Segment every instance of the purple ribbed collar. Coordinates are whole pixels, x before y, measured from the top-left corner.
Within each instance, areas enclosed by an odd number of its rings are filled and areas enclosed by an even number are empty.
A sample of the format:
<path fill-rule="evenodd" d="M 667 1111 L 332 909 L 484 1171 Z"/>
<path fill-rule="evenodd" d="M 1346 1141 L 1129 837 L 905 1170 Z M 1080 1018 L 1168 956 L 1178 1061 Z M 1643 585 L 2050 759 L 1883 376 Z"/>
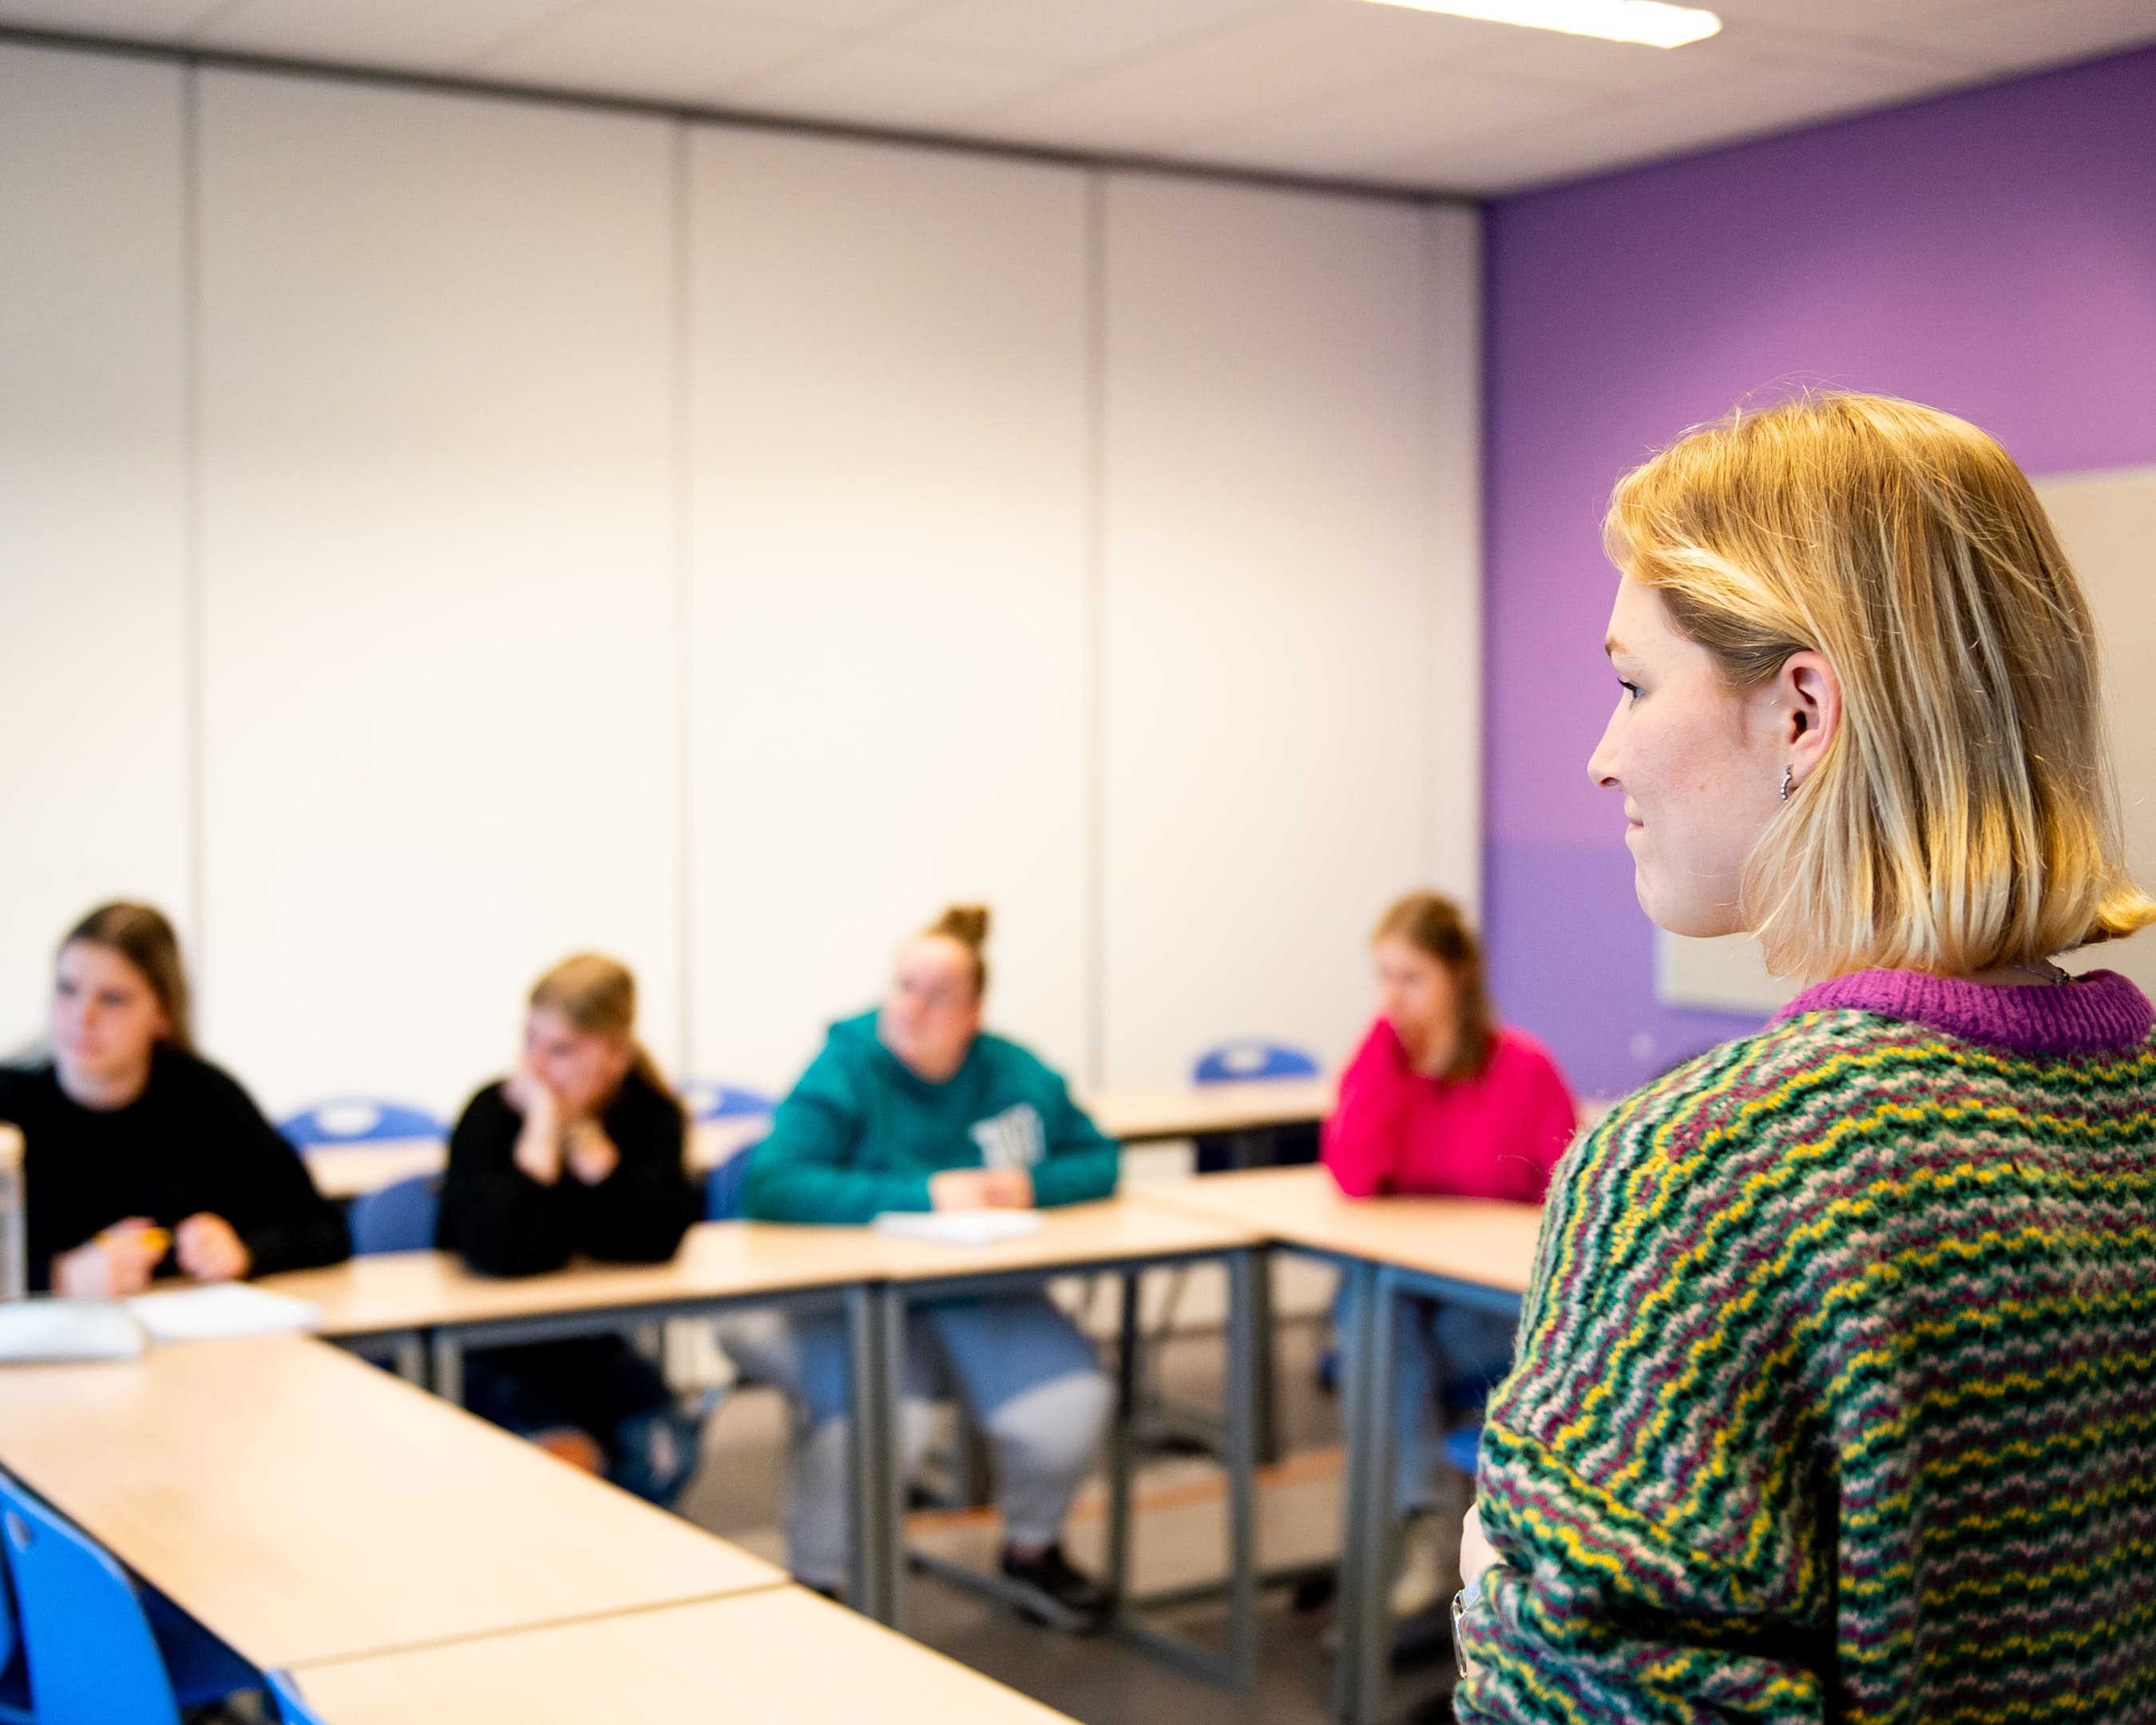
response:
<path fill-rule="evenodd" d="M 2148 1037 L 2156 1009 L 2128 978 L 2105 969 L 2088 973 L 2068 986 L 1994 986 L 1903 970 L 1872 969 L 1837 977 L 1804 991 L 1776 1016 L 1778 1020 L 1817 1010 L 1847 1009 L 1919 1023 L 1947 1034 L 2018 1053 L 2059 1056 L 2109 1052 L 2137 1045 Z"/>

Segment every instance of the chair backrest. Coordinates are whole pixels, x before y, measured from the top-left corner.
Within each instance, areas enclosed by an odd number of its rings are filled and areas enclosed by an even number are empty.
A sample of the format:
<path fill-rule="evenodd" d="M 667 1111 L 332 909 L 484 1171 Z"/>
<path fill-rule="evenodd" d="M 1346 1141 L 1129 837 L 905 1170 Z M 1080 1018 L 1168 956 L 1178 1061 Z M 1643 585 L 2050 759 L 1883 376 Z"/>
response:
<path fill-rule="evenodd" d="M 708 1221 L 739 1220 L 746 1216 L 747 1175 L 756 1146 L 751 1145 L 740 1149 L 709 1169 L 705 1178 L 704 1219 Z"/>
<path fill-rule="evenodd" d="M 1255 1039 L 1239 1039 L 1219 1045 L 1202 1055 L 1193 1069 L 1193 1081 L 1199 1085 L 1316 1076 L 1322 1070 L 1317 1058 L 1294 1046 Z"/>
<path fill-rule="evenodd" d="M 120 1566 L 95 1543 L 7 1478 L 0 1476 L 0 1523 L 16 1588 L 22 1636 L 38 1725 L 180 1725 L 180 1713 L 170 1678 L 135 1590 Z"/>
<path fill-rule="evenodd" d="M 440 1176 L 419 1173 L 354 1199 L 347 1216 L 353 1251 L 359 1255 L 429 1249 L 434 1245 L 439 1202 Z"/>
<path fill-rule="evenodd" d="M 288 1671 L 272 1670 L 264 1673 L 266 1686 L 277 1704 L 277 1716 L 282 1725 L 326 1725 L 326 1721 L 311 1707 L 300 1692 L 295 1679 Z"/>
<path fill-rule="evenodd" d="M 424 1109 L 388 1100 L 359 1097 L 328 1099 L 280 1122 L 278 1130 L 291 1143 L 302 1149 L 386 1141 L 447 1137 L 447 1124 Z"/>
<path fill-rule="evenodd" d="M 700 1121 L 774 1112 L 775 1100 L 762 1093 L 711 1081 L 690 1080 L 680 1084 L 678 1092 L 692 1120 Z"/>

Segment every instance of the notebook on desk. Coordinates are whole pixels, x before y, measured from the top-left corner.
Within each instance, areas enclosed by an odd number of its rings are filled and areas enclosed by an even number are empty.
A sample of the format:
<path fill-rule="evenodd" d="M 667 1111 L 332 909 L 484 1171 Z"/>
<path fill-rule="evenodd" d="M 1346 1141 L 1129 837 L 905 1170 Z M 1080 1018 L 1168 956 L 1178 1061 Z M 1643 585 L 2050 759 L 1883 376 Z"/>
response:
<path fill-rule="evenodd" d="M 979 1209 L 929 1212 L 887 1212 L 876 1215 L 872 1224 L 877 1231 L 890 1235 L 956 1245 L 983 1246 L 1034 1234 L 1042 1226 L 1042 1217 L 1034 1210 Z"/>

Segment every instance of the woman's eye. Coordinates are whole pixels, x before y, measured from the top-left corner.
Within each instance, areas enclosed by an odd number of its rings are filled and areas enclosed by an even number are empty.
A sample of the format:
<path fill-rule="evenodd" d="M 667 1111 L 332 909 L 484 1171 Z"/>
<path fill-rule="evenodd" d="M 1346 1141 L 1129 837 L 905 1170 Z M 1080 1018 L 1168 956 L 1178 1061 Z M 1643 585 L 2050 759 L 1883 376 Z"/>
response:
<path fill-rule="evenodd" d="M 1640 696 L 1640 689 L 1635 683 L 1620 679 L 1620 683 L 1621 688 L 1627 692 L 1629 699 L 1635 702 Z"/>

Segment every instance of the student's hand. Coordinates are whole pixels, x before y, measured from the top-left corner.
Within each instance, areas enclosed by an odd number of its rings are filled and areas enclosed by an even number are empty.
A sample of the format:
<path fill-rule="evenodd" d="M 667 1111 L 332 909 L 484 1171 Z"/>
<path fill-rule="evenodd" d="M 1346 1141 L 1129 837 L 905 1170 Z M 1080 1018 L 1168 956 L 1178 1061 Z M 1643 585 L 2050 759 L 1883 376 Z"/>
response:
<path fill-rule="evenodd" d="M 1035 1201 L 1034 1183 L 1029 1171 L 1023 1168 L 1000 1167 L 983 1170 L 985 1205 L 991 1208 L 1029 1209 L 1034 1207 Z"/>
<path fill-rule="evenodd" d="M 929 1176 L 928 1189 L 932 1209 L 939 1211 L 970 1210 L 991 1207 L 987 1169 L 957 1168 L 937 1173 Z"/>
<path fill-rule="evenodd" d="M 537 1184 L 551 1187 L 559 1182 L 562 1164 L 562 1126 L 558 1103 L 552 1092 L 529 1069 L 521 1068 L 504 1084 L 505 1099 L 523 1116 L 523 1123 L 512 1154 L 515 1166 Z"/>
<path fill-rule="evenodd" d="M 77 1298 L 118 1298 L 141 1293 L 148 1287 L 154 1269 L 168 1248 L 166 1236 L 149 1219 L 138 1217 L 126 1219 L 74 1250 L 54 1258 L 51 1281 L 57 1293 Z"/>
<path fill-rule="evenodd" d="M 567 1168 L 583 1184 L 597 1185 L 610 1176 L 621 1162 L 619 1149 L 595 1121 L 583 1121 L 571 1127 L 565 1135 Z"/>
<path fill-rule="evenodd" d="M 227 1221 L 217 1214 L 198 1213 L 182 1220 L 174 1235 L 174 1253 L 181 1270 L 202 1282 L 215 1282 L 244 1279 L 252 1267 L 251 1253 Z"/>
<path fill-rule="evenodd" d="M 527 1065 L 521 1064 L 503 1082 L 503 1096 L 514 1111 L 528 1120 L 537 1111 L 552 1119 L 558 1119 L 558 1102 L 552 1091 Z"/>

